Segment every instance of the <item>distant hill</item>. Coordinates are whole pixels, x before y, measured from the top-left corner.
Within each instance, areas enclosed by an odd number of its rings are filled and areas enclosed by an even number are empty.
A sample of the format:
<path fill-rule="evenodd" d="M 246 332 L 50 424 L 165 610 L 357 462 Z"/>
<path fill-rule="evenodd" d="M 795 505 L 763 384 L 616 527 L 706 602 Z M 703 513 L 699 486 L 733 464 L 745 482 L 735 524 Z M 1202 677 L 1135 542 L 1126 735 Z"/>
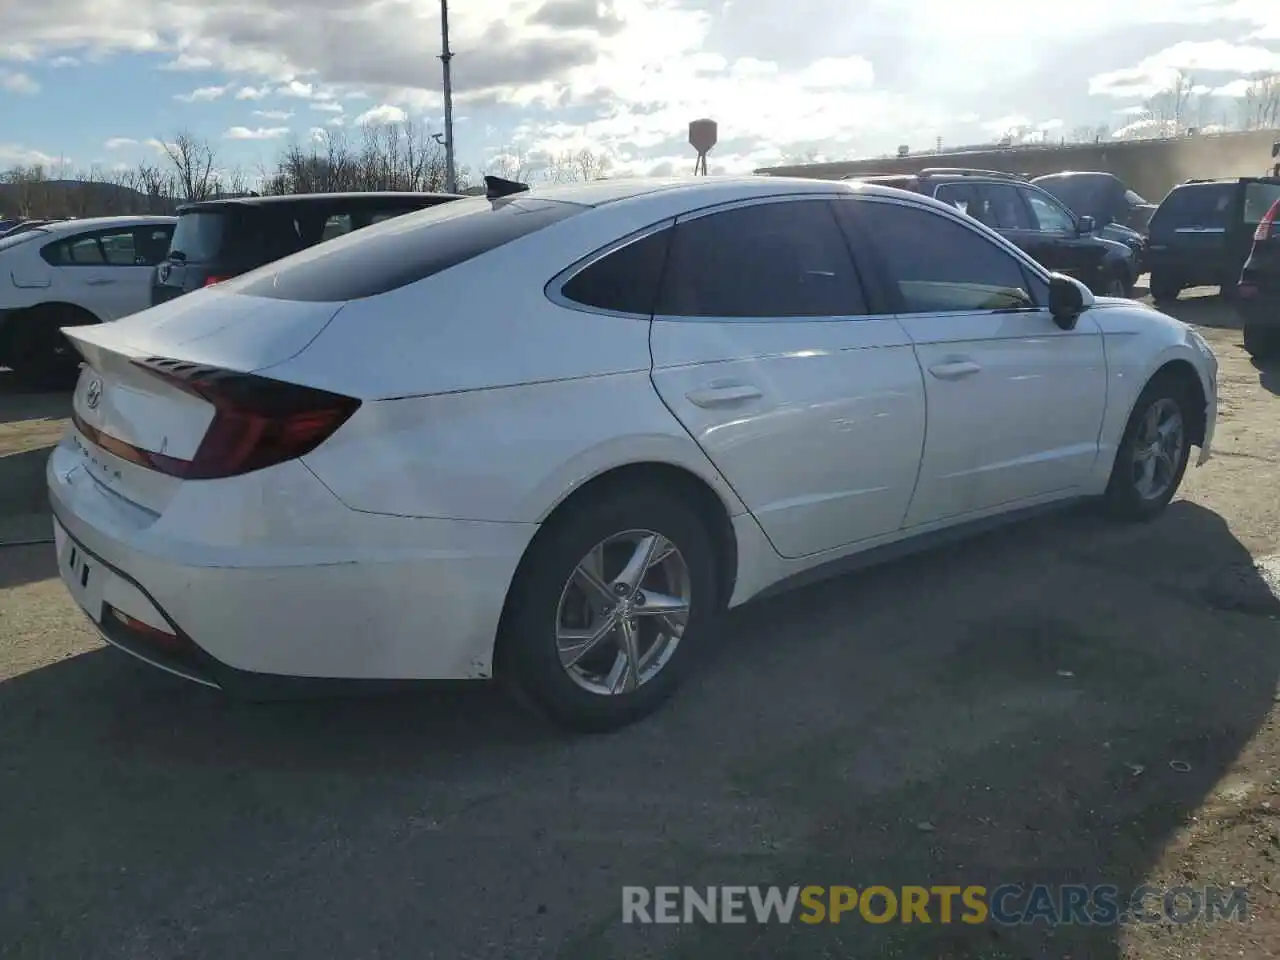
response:
<path fill-rule="evenodd" d="M 62 179 L 36 181 L 0 182 L 0 217 L 26 216 L 63 217 L 86 217 L 125 214 L 171 214 L 179 201 L 169 197 L 151 197 L 128 186 L 109 182 Z"/>

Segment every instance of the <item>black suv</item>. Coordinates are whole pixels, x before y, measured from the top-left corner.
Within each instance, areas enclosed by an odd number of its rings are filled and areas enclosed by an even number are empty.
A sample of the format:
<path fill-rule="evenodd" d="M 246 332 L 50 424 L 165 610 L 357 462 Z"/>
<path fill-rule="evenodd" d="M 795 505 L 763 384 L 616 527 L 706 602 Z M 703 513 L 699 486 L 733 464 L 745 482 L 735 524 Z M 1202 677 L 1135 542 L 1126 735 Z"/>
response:
<path fill-rule="evenodd" d="M 1095 233 L 1097 226 L 1090 216 L 1078 217 L 1046 191 L 1019 175 L 995 171 L 949 168 L 927 168 L 913 175 L 878 175 L 845 177 L 918 192 L 952 205 L 990 227 L 1030 255 L 1049 270 L 1078 278 L 1097 294 L 1129 297 L 1138 275 L 1136 253 L 1127 245 L 1100 237 Z"/>
<path fill-rule="evenodd" d="M 1213 180 L 1189 180 L 1174 187 L 1161 203 L 1150 221 L 1148 253 L 1151 294 L 1156 301 L 1174 301 L 1183 288 L 1198 286 L 1218 286 L 1224 297 L 1234 298 L 1244 263 L 1248 257 L 1258 225 L 1280 195 L 1280 177 L 1239 177 Z"/>
<path fill-rule="evenodd" d="M 201 287 L 217 283 L 327 240 L 381 221 L 460 198 L 454 194 L 402 192 L 367 192 L 236 198 L 198 202 L 179 206 L 177 225 L 166 257 L 159 265 L 153 278 L 151 302 L 154 306 Z"/>
<path fill-rule="evenodd" d="M 1118 226 L 1145 235 L 1150 219 L 1158 205 L 1148 202 L 1112 173 L 1101 171 L 1063 171 L 1032 178 L 1031 183 L 1046 190 L 1080 216 L 1091 216 L 1103 229 L 1099 231 L 1104 237 L 1107 226 Z"/>

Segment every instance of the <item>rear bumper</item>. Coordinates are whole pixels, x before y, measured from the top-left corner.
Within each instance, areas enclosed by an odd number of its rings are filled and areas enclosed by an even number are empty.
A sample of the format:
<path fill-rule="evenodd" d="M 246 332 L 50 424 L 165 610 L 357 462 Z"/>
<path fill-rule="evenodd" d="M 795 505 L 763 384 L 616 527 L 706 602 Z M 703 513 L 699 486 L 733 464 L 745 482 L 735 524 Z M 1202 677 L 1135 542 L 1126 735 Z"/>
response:
<path fill-rule="evenodd" d="M 107 641 L 168 672 L 235 693 L 257 696 L 305 690 L 330 683 L 478 679 L 491 676 L 494 640 L 508 585 L 535 526 L 381 517 L 351 511 L 326 492 L 331 503 L 294 492 L 307 509 L 305 517 L 285 519 L 301 536 L 296 542 L 233 544 L 186 540 L 171 517 L 202 509 L 195 499 L 224 482 L 195 483 L 191 498 L 183 490 L 160 518 L 112 493 L 88 475 L 75 448 L 64 440 L 50 456 L 47 474 L 63 583 Z M 320 485 L 300 463 L 264 482 Z M 80 579 L 84 557 L 92 568 L 83 584 Z M 309 536 L 308 528 L 337 536 Z M 237 525 L 224 511 L 224 524 Z"/>

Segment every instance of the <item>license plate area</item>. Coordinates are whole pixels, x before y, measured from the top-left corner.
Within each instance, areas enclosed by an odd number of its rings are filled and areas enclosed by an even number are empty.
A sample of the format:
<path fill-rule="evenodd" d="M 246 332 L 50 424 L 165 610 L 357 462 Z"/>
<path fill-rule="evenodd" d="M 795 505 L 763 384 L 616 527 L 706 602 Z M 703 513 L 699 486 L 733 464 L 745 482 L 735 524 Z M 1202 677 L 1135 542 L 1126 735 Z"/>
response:
<path fill-rule="evenodd" d="M 102 616 L 103 571 L 96 559 L 88 555 L 59 525 L 55 528 L 60 575 L 72 597 L 85 611 L 95 623 L 100 623 Z"/>

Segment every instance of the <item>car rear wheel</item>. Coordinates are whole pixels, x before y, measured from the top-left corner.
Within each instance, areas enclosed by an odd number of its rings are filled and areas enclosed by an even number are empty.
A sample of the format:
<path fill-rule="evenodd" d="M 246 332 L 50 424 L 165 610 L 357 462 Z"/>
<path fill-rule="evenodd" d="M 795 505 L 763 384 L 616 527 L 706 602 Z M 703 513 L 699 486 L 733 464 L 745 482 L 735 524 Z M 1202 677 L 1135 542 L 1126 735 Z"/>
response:
<path fill-rule="evenodd" d="M 1172 376 L 1158 376 L 1144 389 L 1133 409 L 1117 452 L 1105 497 L 1110 512 L 1119 519 L 1140 521 L 1151 519 L 1164 510 L 1175 494 L 1189 461 L 1191 403 L 1183 386 Z"/>
<path fill-rule="evenodd" d="M 44 387 L 61 387 L 73 380 L 79 368 L 80 357 L 59 328 L 70 326 L 90 325 L 97 322 L 94 317 L 76 309 L 52 305 L 31 308 L 12 319 L 6 359 L 17 375 L 24 380 Z"/>
<path fill-rule="evenodd" d="M 1245 350 L 1256 360 L 1267 360 L 1275 358 L 1280 352 L 1280 328 L 1245 323 L 1243 330 L 1243 342 Z"/>
<path fill-rule="evenodd" d="M 1161 273 L 1152 272 L 1150 276 L 1150 292 L 1153 299 L 1157 302 L 1176 301 L 1183 285 L 1179 277 Z"/>
<path fill-rule="evenodd" d="M 656 488 L 608 495 L 569 505 L 542 530 L 519 567 L 505 611 L 499 642 L 498 673 L 519 696 L 565 727 L 586 732 L 613 730 L 653 712 L 676 688 L 703 644 L 719 609 L 717 560 L 712 538 L 694 510 L 676 495 Z"/>

